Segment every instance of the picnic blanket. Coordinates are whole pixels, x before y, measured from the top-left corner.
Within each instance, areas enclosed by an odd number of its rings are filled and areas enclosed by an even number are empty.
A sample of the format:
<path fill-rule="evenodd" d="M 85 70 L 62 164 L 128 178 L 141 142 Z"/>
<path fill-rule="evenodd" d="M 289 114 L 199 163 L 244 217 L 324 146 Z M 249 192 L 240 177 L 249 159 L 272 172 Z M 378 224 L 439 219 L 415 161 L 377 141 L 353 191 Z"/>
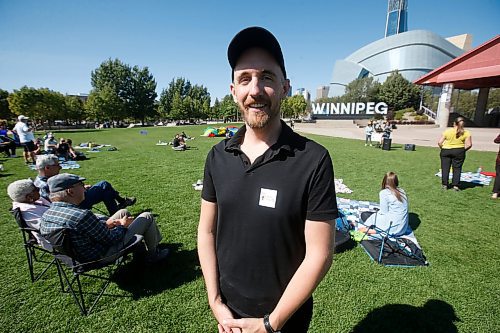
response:
<path fill-rule="evenodd" d="M 192 184 L 194 190 L 201 191 L 203 188 L 203 181 L 200 179 L 198 179 L 197 182 Z"/>
<path fill-rule="evenodd" d="M 383 265 L 390 266 L 410 267 L 421 266 L 425 266 L 429 264 L 426 259 L 418 242 L 413 232 L 408 225 L 407 234 L 402 236 L 384 238 L 377 234 L 372 236 L 357 230 L 357 226 L 363 226 L 360 216 L 363 211 L 374 211 L 379 208 L 379 204 L 374 202 L 366 201 L 359 201 L 337 197 L 337 205 L 340 212 L 348 222 L 343 224 L 347 224 L 350 229 L 351 237 L 358 242 L 371 259 Z"/>
<path fill-rule="evenodd" d="M 377 211 L 380 207 L 379 203 L 367 201 L 359 201 L 351 199 L 341 198 L 337 197 L 337 206 L 340 213 L 344 215 L 345 218 L 355 231 L 357 231 L 357 226 L 360 225 L 362 226 L 362 222 L 360 217 L 362 212 L 372 212 Z M 408 234 L 400 237 L 408 239 L 415 243 L 419 248 L 420 246 L 412 230 Z M 356 241 L 356 233 L 354 232 L 353 235 Z"/>
<path fill-rule="evenodd" d="M 461 174 L 460 181 L 483 185 L 484 186 L 488 186 L 490 183 L 493 177 L 488 176 L 480 173 L 474 172 L 462 172 Z M 442 174 L 440 169 L 435 175 L 441 178 Z M 450 180 L 452 177 L 452 172 L 450 172 L 449 177 Z"/>
<path fill-rule="evenodd" d="M 338 193 L 352 193 L 353 191 L 347 187 L 348 186 L 343 183 L 343 179 L 334 179 L 335 187 L 335 192 Z"/>
<path fill-rule="evenodd" d="M 60 161 L 60 163 L 59 163 L 62 169 L 76 169 L 80 168 L 80 165 L 75 161 Z M 31 164 L 27 166 L 32 170 L 36 170 L 36 165 L 33 165 Z"/>
<path fill-rule="evenodd" d="M 75 148 L 80 149 L 90 149 L 88 150 L 100 149 L 106 147 L 111 147 L 111 145 L 109 144 L 97 144 L 89 142 L 84 142 L 77 146 L 75 146 Z"/>

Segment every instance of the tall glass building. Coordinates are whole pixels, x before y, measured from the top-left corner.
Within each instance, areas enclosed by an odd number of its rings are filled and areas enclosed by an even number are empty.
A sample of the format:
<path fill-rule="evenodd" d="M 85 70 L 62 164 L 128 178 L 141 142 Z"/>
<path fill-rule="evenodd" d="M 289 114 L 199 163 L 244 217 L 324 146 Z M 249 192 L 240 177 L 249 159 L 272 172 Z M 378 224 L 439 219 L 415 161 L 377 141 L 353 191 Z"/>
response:
<path fill-rule="evenodd" d="M 407 0 L 388 0 L 388 9 L 386 23 L 385 37 L 408 31 L 407 20 Z"/>

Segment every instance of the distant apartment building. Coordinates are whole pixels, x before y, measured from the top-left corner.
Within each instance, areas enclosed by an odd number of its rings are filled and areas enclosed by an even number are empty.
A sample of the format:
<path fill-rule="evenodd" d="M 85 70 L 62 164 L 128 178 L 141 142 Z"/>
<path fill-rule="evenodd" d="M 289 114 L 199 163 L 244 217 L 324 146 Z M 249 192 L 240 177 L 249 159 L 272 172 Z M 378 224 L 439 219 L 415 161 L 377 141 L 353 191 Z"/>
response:
<path fill-rule="evenodd" d="M 316 99 L 325 98 L 327 98 L 329 93 L 329 86 L 319 86 L 316 91 Z"/>

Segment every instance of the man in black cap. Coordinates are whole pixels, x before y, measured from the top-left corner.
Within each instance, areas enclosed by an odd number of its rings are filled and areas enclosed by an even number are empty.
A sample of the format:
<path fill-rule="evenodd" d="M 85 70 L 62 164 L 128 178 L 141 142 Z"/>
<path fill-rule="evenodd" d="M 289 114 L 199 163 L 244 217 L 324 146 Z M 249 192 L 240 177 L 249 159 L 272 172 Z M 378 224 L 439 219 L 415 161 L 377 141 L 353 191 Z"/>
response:
<path fill-rule="evenodd" d="M 85 197 L 84 178 L 73 174 L 63 173 L 49 178 L 48 183 L 50 193 L 51 207 L 42 215 L 40 230 L 43 237 L 50 241 L 52 236 L 56 234 L 60 229 L 69 229 L 70 243 L 79 261 L 86 262 L 97 260 L 115 254 L 133 238 L 135 234 L 143 235 L 147 251 L 146 261 L 153 264 L 167 257 L 169 249 L 159 249 L 158 245 L 162 238 L 161 234 L 152 215 L 146 212 L 141 214 L 136 218 L 131 217 L 125 209 L 121 209 L 105 221 L 100 220 L 89 210 L 78 207 Z"/>
<path fill-rule="evenodd" d="M 270 32 L 260 27 L 250 27 L 239 32 L 228 46 L 228 58 L 232 71 L 231 93 L 242 114 L 245 124 L 232 138 L 222 141 L 211 149 L 206 159 L 198 237 L 198 253 L 206 284 L 209 304 L 218 323 L 219 332 L 307 332 L 312 315 L 312 293 L 331 265 L 334 232 L 333 223 L 337 214 L 332 161 L 327 150 L 318 144 L 293 132 L 279 117 L 281 100 L 285 98 L 290 88 L 280 44 Z"/>

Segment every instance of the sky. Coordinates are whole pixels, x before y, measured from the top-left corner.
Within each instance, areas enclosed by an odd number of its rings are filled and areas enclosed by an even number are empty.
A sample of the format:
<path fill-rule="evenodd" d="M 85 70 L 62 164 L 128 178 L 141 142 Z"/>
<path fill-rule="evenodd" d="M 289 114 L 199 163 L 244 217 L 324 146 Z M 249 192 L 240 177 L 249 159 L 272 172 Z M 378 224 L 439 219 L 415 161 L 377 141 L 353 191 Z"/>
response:
<path fill-rule="evenodd" d="M 264 0 L 242 1 L 185 0 L 175 1 L 145 0 L 141 1 L 83 0 L 78 1 L 58 0 L 0 0 L 0 88 L 11 92 L 25 85 L 36 88 L 47 88 L 66 94 L 86 94 L 91 90 L 90 75 L 104 60 L 117 58 L 130 66 L 148 67 L 156 80 L 158 96 L 174 78 L 184 77 L 192 83 L 205 86 L 214 100 L 225 96 L 229 91 L 231 72 L 227 59 L 227 46 L 234 35 L 243 28 L 256 25 L 265 27 L 277 37 L 283 50 L 287 72 L 293 89 L 306 88 L 315 99 L 317 87 L 330 82 L 335 61 L 346 57 L 358 49 L 384 36 L 387 0 L 328 0 L 302 1 L 296 0 L 280 1 Z M 469 33 L 473 35 L 473 48 L 500 34 L 500 0 L 408 0 L 408 30 L 429 30 L 443 37 Z"/>

